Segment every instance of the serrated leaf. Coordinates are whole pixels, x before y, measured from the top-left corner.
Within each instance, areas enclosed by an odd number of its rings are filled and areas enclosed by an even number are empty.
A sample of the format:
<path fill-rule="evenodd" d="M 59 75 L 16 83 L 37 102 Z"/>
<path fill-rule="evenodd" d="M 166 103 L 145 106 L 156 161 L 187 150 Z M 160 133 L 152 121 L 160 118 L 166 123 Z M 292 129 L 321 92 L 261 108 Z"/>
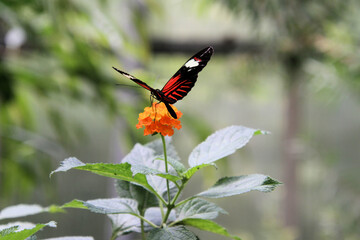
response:
<path fill-rule="evenodd" d="M 0 229 L 1 233 L 2 234 L 21 231 L 21 230 L 34 228 L 36 225 L 36 224 L 29 222 L 15 221 L 17 222 L 12 222 L 2 225 L 0 225 Z"/>
<path fill-rule="evenodd" d="M 53 238 L 41 239 L 44 240 L 94 240 L 94 238 L 90 236 L 69 236 L 65 237 L 57 237 Z"/>
<path fill-rule="evenodd" d="M 23 224 L 20 222 L 12 223 L 8 224 L 9 228 L 13 228 L 15 226 L 19 226 L 19 228 L 14 232 L 15 231 L 10 231 L 9 233 L 5 235 L 6 231 L 0 231 L 5 234 L 1 236 L 1 240 L 24 240 L 30 237 L 40 230 L 46 226 L 52 227 L 56 227 L 56 222 L 52 221 L 45 224 L 36 224 L 36 225 L 28 223 L 27 224 Z M 11 226 L 10 227 L 11 224 L 16 224 Z M 29 224 L 31 225 L 26 225 Z"/>
<path fill-rule="evenodd" d="M 188 160 L 190 167 L 195 167 L 203 164 L 207 164 L 212 163 L 233 153 L 238 149 L 246 145 L 255 133 L 259 135 L 259 130 L 248 128 L 241 126 L 231 126 L 218 131 L 211 135 L 203 142 L 196 147 L 191 153 Z"/>
<path fill-rule="evenodd" d="M 227 230 L 223 227 L 216 223 L 210 220 L 204 219 L 185 219 L 185 220 L 181 222 L 186 225 L 194 227 L 199 229 L 202 230 L 214 233 L 221 235 L 237 240 L 241 240 L 239 237 L 229 234 Z"/>
<path fill-rule="evenodd" d="M 60 163 L 60 167 L 59 167 L 55 170 L 50 173 L 50 176 L 55 173 L 58 172 L 62 171 L 65 172 L 73 168 L 80 167 L 78 166 L 83 166 L 86 164 L 82 162 L 81 161 L 74 157 L 71 157 L 66 159 Z"/>
<path fill-rule="evenodd" d="M 6 225 L 0 225 L 0 237 L 3 236 L 4 236 L 17 231 L 19 228 L 19 226 L 17 225 L 12 226 Z"/>
<path fill-rule="evenodd" d="M 0 220 L 4 219 L 13 218 L 23 217 L 25 216 L 32 215 L 48 211 L 48 209 L 36 204 L 30 204 L 32 205 L 26 204 L 20 204 L 18 205 L 10 206 L 3 209 L 0 213 Z"/>
<path fill-rule="evenodd" d="M 111 198 L 107 199 L 99 199 L 84 201 L 84 206 L 86 206 L 90 211 L 103 214 L 127 214 L 125 213 L 138 215 L 139 214 L 138 209 L 138 204 L 135 200 L 131 199 L 119 198 Z"/>
<path fill-rule="evenodd" d="M 215 183 L 211 188 L 196 195 L 197 196 L 205 197 L 210 198 L 218 198 L 231 196 L 248 192 L 252 190 L 256 190 L 264 192 L 268 192 L 274 190 L 275 187 L 281 183 L 267 176 L 260 174 L 253 174 L 251 175 L 246 175 L 234 177 L 226 177 L 222 178 Z"/>
<path fill-rule="evenodd" d="M 177 212 L 177 216 L 176 221 L 181 221 L 188 218 L 196 218 L 209 219 L 213 219 L 217 217 L 219 213 L 227 214 L 227 212 L 215 204 L 199 198 L 195 198 L 187 202 L 179 207 L 176 212 Z"/>
<path fill-rule="evenodd" d="M 187 229 L 183 226 L 177 226 L 175 227 L 154 229 L 150 232 L 148 237 L 147 240 L 196 240 L 197 238 L 194 233 L 193 233 Z"/>

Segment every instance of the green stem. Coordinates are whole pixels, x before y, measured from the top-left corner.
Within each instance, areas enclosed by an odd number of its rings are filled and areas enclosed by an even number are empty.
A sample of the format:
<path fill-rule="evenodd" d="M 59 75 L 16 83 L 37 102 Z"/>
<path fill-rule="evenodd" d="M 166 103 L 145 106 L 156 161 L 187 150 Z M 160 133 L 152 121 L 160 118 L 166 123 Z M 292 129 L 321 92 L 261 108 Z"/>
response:
<path fill-rule="evenodd" d="M 176 208 L 175 203 L 179 196 L 180 196 L 181 192 L 185 186 L 186 184 L 186 182 L 183 182 L 179 187 L 178 191 L 172 200 L 167 207 L 167 211 L 165 217 L 163 219 L 162 225 L 166 222 L 170 214 L 172 209 L 175 208 Z"/>
<path fill-rule="evenodd" d="M 164 211 L 163 204 L 160 200 L 159 205 L 161 213 L 162 219 L 164 218 Z"/>
<path fill-rule="evenodd" d="M 114 233 L 113 231 L 111 238 L 109 239 L 113 240 L 116 240 L 117 236 L 117 231 L 115 231 Z"/>
<path fill-rule="evenodd" d="M 152 222 L 148 220 L 140 215 L 136 214 L 131 214 L 133 215 L 148 223 L 150 225 L 155 228 L 159 228 L 159 226 L 158 226 Z"/>
<path fill-rule="evenodd" d="M 195 198 L 195 196 L 193 196 L 191 197 L 186 199 L 182 201 L 181 201 L 175 205 L 175 209 L 176 208 L 182 205 L 191 200 Z"/>
<path fill-rule="evenodd" d="M 170 180 L 166 179 L 167 186 L 167 190 L 168 202 L 166 205 L 167 209 L 161 225 L 162 226 L 166 223 L 171 212 L 175 207 L 175 203 L 180 195 L 187 182 L 187 180 L 182 182 L 182 183 L 179 187 L 179 184 L 175 183 L 178 189 L 177 193 L 176 194 L 173 199 L 170 199 L 170 192 L 169 181 Z M 163 145 L 164 156 L 165 164 L 165 168 L 167 174 L 168 172 L 168 166 L 166 149 L 166 145 L 164 136 L 161 135 L 161 137 Z"/>
<path fill-rule="evenodd" d="M 144 220 L 142 219 L 140 220 L 141 226 L 141 236 L 142 240 L 145 240 L 145 235 L 144 224 Z M 143 210 L 139 213 L 142 215 L 144 215 L 145 211 Z"/>
<path fill-rule="evenodd" d="M 162 140 L 163 146 L 164 155 L 165 165 L 165 170 L 167 174 L 168 172 L 168 164 L 167 159 L 166 144 L 164 136 L 161 133 L 160 135 Z M 169 181 L 170 180 L 166 179 L 167 189 L 168 201 L 168 205 L 170 205 L 170 200 L 171 202 L 170 196 L 170 192 Z"/>
<path fill-rule="evenodd" d="M 146 238 L 145 234 L 143 221 L 140 223 L 142 223 L 141 228 L 141 236 L 142 240 L 145 240 Z"/>

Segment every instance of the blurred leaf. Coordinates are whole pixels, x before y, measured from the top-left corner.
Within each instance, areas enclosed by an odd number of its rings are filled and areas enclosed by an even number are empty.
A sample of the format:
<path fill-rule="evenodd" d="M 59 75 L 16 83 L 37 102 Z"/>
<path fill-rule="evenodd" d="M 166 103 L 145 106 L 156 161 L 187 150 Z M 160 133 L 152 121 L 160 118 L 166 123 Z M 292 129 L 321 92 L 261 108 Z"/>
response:
<path fill-rule="evenodd" d="M 32 215 L 48 211 L 48 209 L 35 204 L 31 205 L 24 204 L 20 204 L 18 205 L 10 206 L 5 208 L 1 210 L 0 215 L 0 220 L 10 218 L 15 218 L 22 217 L 30 215 Z"/>

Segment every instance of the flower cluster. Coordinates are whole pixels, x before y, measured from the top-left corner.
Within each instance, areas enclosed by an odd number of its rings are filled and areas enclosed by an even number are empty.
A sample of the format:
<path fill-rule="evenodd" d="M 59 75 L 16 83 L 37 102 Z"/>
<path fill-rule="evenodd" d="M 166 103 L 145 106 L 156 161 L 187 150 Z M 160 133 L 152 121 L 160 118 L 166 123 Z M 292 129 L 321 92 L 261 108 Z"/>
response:
<path fill-rule="evenodd" d="M 172 118 L 169 113 L 164 103 L 160 103 L 153 103 L 151 107 L 146 107 L 143 113 L 140 113 L 138 118 L 139 122 L 136 126 L 138 129 L 144 127 L 145 127 L 144 131 L 144 135 L 147 135 L 159 133 L 164 136 L 173 136 L 174 132 L 173 128 L 181 129 L 181 123 L 179 119 L 183 114 L 175 107 L 171 105 L 171 106 L 177 115 L 178 119 Z"/>

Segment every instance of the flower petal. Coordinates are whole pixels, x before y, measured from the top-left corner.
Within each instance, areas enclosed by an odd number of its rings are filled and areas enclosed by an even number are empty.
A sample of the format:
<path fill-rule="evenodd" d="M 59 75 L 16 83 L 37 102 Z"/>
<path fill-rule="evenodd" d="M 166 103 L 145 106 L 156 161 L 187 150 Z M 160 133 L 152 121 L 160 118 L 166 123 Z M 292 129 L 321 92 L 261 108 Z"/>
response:
<path fill-rule="evenodd" d="M 138 128 L 144 128 L 144 135 L 148 135 L 156 133 L 160 133 L 164 136 L 173 136 L 174 132 L 173 128 L 180 129 L 182 128 L 180 120 L 172 118 L 167 109 L 164 103 L 155 103 L 150 107 L 146 107 L 143 112 L 139 114 L 138 123 L 136 126 Z M 182 113 L 174 106 L 170 105 L 174 110 L 178 118 L 182 117 Z"/>

